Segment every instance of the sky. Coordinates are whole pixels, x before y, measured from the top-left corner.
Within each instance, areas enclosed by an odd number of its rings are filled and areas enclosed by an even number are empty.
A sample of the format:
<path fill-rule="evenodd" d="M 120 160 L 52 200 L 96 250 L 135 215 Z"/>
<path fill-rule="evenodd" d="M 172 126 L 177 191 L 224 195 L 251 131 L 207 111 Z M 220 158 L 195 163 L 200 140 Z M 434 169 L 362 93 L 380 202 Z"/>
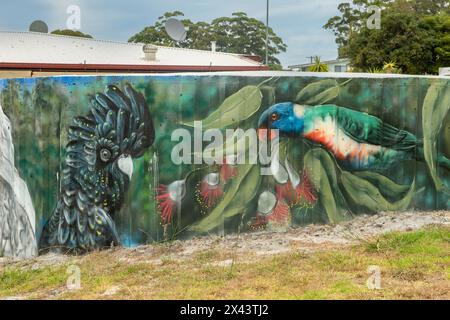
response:
<path fill-rule="evenodd" d="M 131 36 L 140 31 L 146 26 L 151 25 L 165 12 L 178 10 L 184 12 L 186 17 L 194 21 L 210 21 L 219 16 L 230 16 L 234 12 L 241 11 L 245 12 L 250 16 L 265 21 L 266 9 L 266 0 L 124 0 L 17 0 L 11 1 L 1 0 L 0 15 L 0 31 L 27 31 L 30 24 L 35 20 L 43 20 L 48 24 L 50 31 L 57 29 L 65 29 L 67 20 L 70 15 L 65 12 L 70 5 L 78 5 L 81 10 L 81 31 L 90 34 L 95 38 L 105 40 L 127 41 Z M 307 57 L 318 55 L 324 60 L 336 59 L 337 55 L 337 49 L 332 32 L 322 28 L 328 19 L 338 13 L 337 7 L 341 0 L 270 0 L 270 25 L 288 46 L 287 52 L 278 56 L 284 66 L 309 62 Z"/>

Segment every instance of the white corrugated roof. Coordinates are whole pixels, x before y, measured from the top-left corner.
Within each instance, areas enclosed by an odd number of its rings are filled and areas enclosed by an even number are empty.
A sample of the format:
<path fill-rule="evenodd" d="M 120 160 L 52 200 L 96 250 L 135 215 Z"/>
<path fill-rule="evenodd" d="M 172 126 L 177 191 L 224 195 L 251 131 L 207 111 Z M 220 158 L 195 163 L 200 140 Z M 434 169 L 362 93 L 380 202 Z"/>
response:
<path fill-rule="evenodd" d="M 28 32 L 8 32 L 0 31 L 0 63 L 30 63 L 77 64 L 137 65 L 203 66 L 224 66 L 247 67 L 257 67 L 262 65 L 257 62 L 239 55 L 208 51 L 166 47 L 158 46 L 158 51 L 156 55 L 156 61 L 148 61 L 144 59 L 143 44 L 108 41 L 40 33 Z"/>

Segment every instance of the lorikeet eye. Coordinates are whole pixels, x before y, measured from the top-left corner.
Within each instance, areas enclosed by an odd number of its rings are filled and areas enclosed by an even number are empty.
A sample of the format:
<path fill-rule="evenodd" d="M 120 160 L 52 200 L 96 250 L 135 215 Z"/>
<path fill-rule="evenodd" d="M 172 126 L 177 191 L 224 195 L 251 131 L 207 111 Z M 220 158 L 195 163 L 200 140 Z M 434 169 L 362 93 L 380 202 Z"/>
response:
<path fill-rule="evenodd" d="M 272 121 L 275 121 L 279 119 L 279 114 L 277 113 L 272 113 L 271 118 Z"/>
<path fill-rule="evenodd" d="M 100 154 L 100 159 L 104 162 L 106 162 L 110 160 L 111 158 L 111 151 L 107 149 L 101 149 Z"/>

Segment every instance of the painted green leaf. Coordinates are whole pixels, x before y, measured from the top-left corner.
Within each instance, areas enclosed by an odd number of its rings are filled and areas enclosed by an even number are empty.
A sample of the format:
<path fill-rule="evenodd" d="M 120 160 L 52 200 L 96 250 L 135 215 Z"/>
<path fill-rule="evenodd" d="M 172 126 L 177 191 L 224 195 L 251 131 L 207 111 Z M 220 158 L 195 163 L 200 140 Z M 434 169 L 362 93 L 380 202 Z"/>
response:
<path fill-rule="evenodd" d="M 357 176 L 370 182 L 381 191 L 382 194 L 386 196 L 388 195 L 393 198 L 398 198 L 403 195 L 410 190 L 410 185 L 400 185 L 394 182 L 388 178 L 379 173 L 375 172 L 365 171 L 353 173 Z"/>
<path fill-rule="evenodd" d="M 415 190 L 415 182 L 412 183 L 408 192 L 403 199 L 392 203 L 385 199 L 378 188 L 376 187 L 368 181 L 349 172 L 343 171 L 341 175 L 341 181 L 343 187 L 351 201 L 357 205 L 365 208 L 371 212 L 390 211 L 399 211 L 407 209 L 416 193 Z"/>
<path fill-rule="evenodd" d="M 270 106 L 276 103 L 276 91 L 274 87 L 265 85 L 266 86 L 261 86 L 261 91 L 263 95 L 263 105 Z"/>
<path fill-rule="evenodd" d="M 339 189 L 338 181 L 337 168 L 334 161 L 328 153 L 322 149 L 312 149 L 305 155 L 304 162 L 305 169 L 316 191 L 318 192 L 319 200 L 325 210 L 329 220 L 332 223 L 336 223 L 348 219 L 347 211 L 344 209 L 345 205 L 345 200 Z"/>
<path fill-rule="evenodd" d="M 247 86 L 225 99 L 221 106 L 211 113 L 207 118 L 202 120 L 202 125 L 204 130 L 211 129 L 221 129 L 238 123 L 249 118 L 259 110 L 262 100 L 262 93 L 258 86 Z M 195 122 L 182 123 L 182 124 L 193 127 Z"/>
<path fill-rule="evenodd" d="M 244 179 L 241 183 L 238 191 L 235 196 L 233 200 L 223 213 L 224 218 L 229 218 L 241 213 L 248 207 L 248 203 L 257 195 L 261 181 L 261 176 L 260 167 L 257 165 L 253 165 L 251 169 Z"/>
<path fill-rule="evenodd" d="M 299 92 L 296 98 L 296 102 L 298 103 L 310 105 L 319 105 L 324 104 L 330 102 L 339 96 L 341 88 L 348 84 L 352 79 L 346 81 L 340 84 L 335 80 L 331 79 L 323 80 L 308 85 Z"/>
<path fill-rule="evenodd" d="M 207 147 L 202 151 L 200 155 L 202 155 L 204 159 L 209 159 L 208 155 L 214 151 L 220 154 L 224 157 L 228 155 L 242 155 L 249 152 L 247 152 L 249 148 L 252 143 L 258 143 L 256 134 L 256 132 L 252 142 L 252 139 L 242 131 L 242 136 L 237 129 L 232 136 L 225 136 L 226 139 L 223 144 L 221 148 L 213 148 Z M 198 156 L 200 154 L 194 152 L 193 155 Z M 252 132 L 249 133 L 252 134 Z"/>
<path fill-rule="evenodd" d="M 445 118 L 450 108 L 450 90 L 448 85 L 444 86 L 442 84 L 434 83 L 430 87 L 425 98 L 422 113 L 422 123 L 424 135 L 423 143 L 424 147 L 424 156 L 434 182 L 438 191 L 449 191 L 439 177 L 437 171 L 437 158 L 438 160 L 437 144 L 438 136 L 442 127 Z"/>
<path fill-rule="evenodd" d="M 237 178 L 232 180 L 223 199 L 210 214 L 199 222 L 190 227 L 189 230 L 200 233 L 207 233 L 219 227 L 222 223 L 223 219 L 232 217 L 243 212 L 251 200 L 255 197 L 259 187 L 261 177 L 260 174 L 259 166 L 255 165 L 240 165 L 238 168 L 239 173 Z"/>
<path fill-rule="evenodd" d="M 336 80 L 332 79 L 325 79 L 327 80 L 323 80 L 311 83 L 304 87 L 297 95 L 295 101 L 298 103 L 305 103 L 312 98 L 322 92 L 328 89 L 335 87 L 337 84 Z"/>

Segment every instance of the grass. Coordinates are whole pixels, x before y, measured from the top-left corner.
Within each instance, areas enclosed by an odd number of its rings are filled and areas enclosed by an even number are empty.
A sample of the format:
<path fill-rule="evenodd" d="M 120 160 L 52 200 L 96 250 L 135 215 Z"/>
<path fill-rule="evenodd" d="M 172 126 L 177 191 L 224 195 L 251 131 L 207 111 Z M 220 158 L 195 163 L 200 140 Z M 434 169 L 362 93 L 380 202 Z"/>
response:
<path fill-rule="evenodd" d="M 238 256 L 232 265 L 218 266 L 216 262 L 234 258 L 236 254 L 213 250 L 205 251 L 187 259 L 162 258 L 159 264 L 150 263 L 144 259 L 117 259 L 112 252 L 97 252 L 81 258 L 73 258 L 70 263 L 33 270 L 28 267 L 12 266 L 0 269 L 0 297 L 16 296 L 29 299 L 217 299 L 450 299 L 450 228 L 440 227 L 430 227 L 419 231 L 403 233 L 390 233 L 353 247 L 334 248 L 306 254 L 296 249 L 288 253 L 257 259 L 253 257 Z M 66 290 L 67 268 L 71 264 L 79 265 L 81 272 L 81 290 Z M 369 275 L 367 270 L 372 264 L 381 268 L 381 290 L 369 290 L 366 284 Z"/>

